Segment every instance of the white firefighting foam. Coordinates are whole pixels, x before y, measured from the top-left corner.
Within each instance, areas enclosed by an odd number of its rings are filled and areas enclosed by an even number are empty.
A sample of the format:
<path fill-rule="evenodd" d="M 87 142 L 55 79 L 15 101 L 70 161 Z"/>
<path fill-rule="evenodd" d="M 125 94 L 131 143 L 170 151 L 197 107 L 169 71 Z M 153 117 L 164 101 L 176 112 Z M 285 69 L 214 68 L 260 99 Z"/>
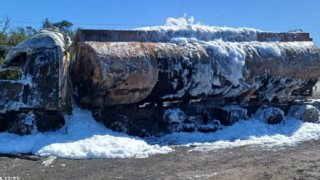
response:
<path fill-rule="evenodd" d="M 259 118 L 253 117 L 247 120 L 241 120 L 230 126 L 226 126 L 219 130 L 213 133 L 202 133 L 198 132 L 188 133 L 175 133 L 166 135 L 161 137 L 141 138 L 131 136 L 121 133 L 112 132 L 111 130 L 106 129 L 104 125 L 95 121 L 89 111 L 79 109 L 75 108 L 73 116 L 65 116 L 67 120 L 66 124 L 59 131 L 42 133 L 38 132 L 31 135 L 21 136 L 5 132 L 0 134 L 0 153 L 16 154 L 23 153 L 31 153 L 42 156 L 56 156 L 65 158 L 76 159 L 107 158 L 145 158 L 154 154 L 164 154 L 172 152 L 174 147 L 170 145 L 184 146 L 197 145 L 193 150 L 199 151 L 209 151 L 248 145 L 258 145 L 268 149 L 274 146 L 294 146 L 305 141 L 315 140 L 320 138 L 320 125 L 315 123 L 306 123 L 292 117 L 286 117 L 286 124 L 269 125 Z"/>
<path fill-rule="evenodd" d="M 257 37 L 260 30 L 249 28 L 237 28 L 207 26 L 199 24 L 193 24 L 194 18 L 191 17 L 188 24 L 185 16 L 177 19 L 173 18 L 168 18 L 164 26 L 146 27 L 136 29 L 142 31 L 151 31 L 154 33 L 152 41 L 166 42 L 159 45 L 158 58 L 162 56 L 167 57 L 165 53 L 169 51 L 171 46 L 178 45 L 187 47 L 190 53 L 202 49 L 205 55 L 209 57 L 208 52 L 211 51 L 213 55 L 209 55 L 215 59 L 205 63 L 201 62 L 191 65 L 194 67 L 191 78 L 187 79 L 186 77 L 189 73 L 181 66 L 179 60 L 174 66 L 176 72 L 182 72 L 183 84 L 181 89 L 176 89 L 179 85 L 175 78 L 171 83 L 173 88 L 177 90 L 177 94 L 168 94 L 161 97 L 164 99 L 176 97 L 181 97 L 188 93 L 193 96 L 204 94 L 207 95 L 218 95 L 222 97 L 233 97 L 238 96 L 243 93 L 254 87 L 257 89 L 262 85 L 260 81 L 247 83 L 244 77 L 245 73 L 251 73 L 246 70 L 245 63 L 246 56 L 252 56 L 247 52 L 254 52 L 257 54 L 263 54 L 268 61 L 272 61 L 274 57 L 281 57 L 285 52 L 284 47 L 288 46 L 293 48 L 295 52 L 308 54 L 313 47 L 313 42 L 286 42 L 284 43 L 278 42 L 280 37 L 272 39 L 270 42 L 259 42 Z M 278 94 L 273 93 L 273 88 L 268 88 L 263 95 L 266 99 L 271 99 Z M 297 88 L 304 84 L 306 79 L 293 80 L 291 84 L 285 85 L 287 89 L 293 84 L 297 84 Z M 216 87 L 222 85 L 218 77 L 223 77 L 233 85 L 229 86 Z M 186 60 L 198 58 L 191 55 L 183 56 Z M 166 71 L 166 69 L 159 69 L 159 71 Z M 197 53 L 196 56 L 201 57 Z M 267 76 L 267 71 L 265 75 Z"/>
<path fill-rule="evenodd" d="M 103 158 L 145 158 L 153 154 L 165 154 L 171 152 L 172 148 L 165 146 L 161 147 L 158 145 L 150 145 L 142 139 L 137 137 L 132 137 L 128 135 L 114 132 L 108 129 L 102 124 L 95 121 L 91 114 L 91 112 L 77 108 L 75 108 L 72 116 L 65 116 L 66 120 L 66 123 L 59 131 L 42 133 L 38 132 L 31 135 L 20 136 L 15 134 L 6 133 L 0 133 L 0 153 L 16 154 L 21 153 L 31 153 L 42 156 L 56 156 L 64 158 L 78 159 Z"/>

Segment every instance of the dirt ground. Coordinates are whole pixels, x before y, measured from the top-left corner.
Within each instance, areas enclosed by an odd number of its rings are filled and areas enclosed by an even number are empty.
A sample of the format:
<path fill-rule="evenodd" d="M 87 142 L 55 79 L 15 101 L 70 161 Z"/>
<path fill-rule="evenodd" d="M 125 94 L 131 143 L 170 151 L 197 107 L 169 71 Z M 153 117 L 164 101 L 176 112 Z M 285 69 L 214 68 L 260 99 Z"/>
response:
<path fill-rule="evenodd" d="M 126 179 L 185 179 L 189 180 L 198 179 L 242 179 L 247 180 L 270 179 L 320 179 L 320 140 L 311 142 L 305 142 L 295 147 L 287 147 L 277 148 L 270 150 L 265 150 L 258 147 L 247 146 L 221 150 L 214 152 L 205 153 L 190 151 L 193 147 L 183 147 L 175 148 L 175 151 L 166 155 L 155 155 L 145 159 L 103 159 L 81 160 L 55 159 L 48 167 L 42 163 L 46 158 L 29 155 L 7 156 L 4 155 L 0 156 L 0 179 L 6 177 L 19 177 L 20 180 L 25 179 Z"/>
<path fill-rule="evenodd" d="M 248 180 L 271 179 L 290 179 L 299 180 L 320 179 L 320 140 L 312 141 L 304 142 L 295 147 L 278 147 L 266 150 L 260 147 L 246 146 L 229 149 L 225 149 L 207 153 L 191 151 L 188 151 L 194 147 L 176 147 L 174 152 L 164 155 L 154 155 L 144 159 L 102 159 L 80 160 L 73 160 L 57 158 L 50 165 L 46 166 L 42 163 L 48 159 L 31 155 L 0 155 L 0 180 L 10 180 L 17 179 L 21 180 L 28 179 L 122 179 L 126 180 L 133 179 L 185 179 L 189 180 L 198 179 L 241 179 Z M 318 83 L 319 90 L 315 92 L 314 97 L 320 98 L 320 83 Z"/>

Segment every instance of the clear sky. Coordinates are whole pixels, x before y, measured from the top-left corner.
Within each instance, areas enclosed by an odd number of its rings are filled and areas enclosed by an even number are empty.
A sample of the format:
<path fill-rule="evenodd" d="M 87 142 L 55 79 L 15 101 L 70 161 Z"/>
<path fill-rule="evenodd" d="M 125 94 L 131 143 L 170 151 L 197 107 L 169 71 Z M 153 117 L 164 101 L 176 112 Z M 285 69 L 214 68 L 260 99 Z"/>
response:
<path fill-rule="evenodd" d="M 206 25 L 214 26 L 243 27 L 247 27 L 259 29 L 265 31 L 285 31 L 300 29 L 310 33 L 318 47 L 320 47 L 320 0 L 89 0 L 0 0 L 0 15 L 4 15 L 8 14 L 12 21 L 11 26 L 31 26 L 39 30 L 42 22 L 46 18 L 54 22 L 60 21 L 65 19 L 73 23 L 75 27 L 95 29 L 130 29 L 147 26 L 163 25 L 167 17 L 173 17 L 175 18 L 182 17 L 185 12 L 188 18 L 193 15 L 196 22 Z"/>

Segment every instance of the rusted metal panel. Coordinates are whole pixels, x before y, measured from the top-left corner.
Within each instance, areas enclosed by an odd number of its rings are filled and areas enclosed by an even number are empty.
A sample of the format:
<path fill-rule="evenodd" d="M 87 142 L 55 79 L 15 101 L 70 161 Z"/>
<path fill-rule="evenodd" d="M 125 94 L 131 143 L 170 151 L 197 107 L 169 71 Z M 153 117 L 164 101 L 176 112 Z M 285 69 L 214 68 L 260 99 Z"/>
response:
<path fill-rule="evenodd" d="M 83 44 L 78 43 L 76 47 L 72 47 L 72 57 L 76 60 L 73 65 L 72 75 L 73 91 L 80 101 L 90 106 L 98 107 L 122 104 L 129 104 L 138 102 L 147 97 L 157 81 L 157 73 L 158 75 L 157 64 L 155 54 L 151 53 L 149 47 L 139 43 L 112 43 L 88 42 Z"/>
<path fill-rule="evenodd" d="M 262 42 L 241 42 L 246 39 L 241 39 L 237 42 L 228 42 L 223 46 L 241 47 L 245 55 L 244 64 L 240 71 L 241 77 L 237 83 L 233 82 L 232 78 L 237 72 L 228 65 L 233 62 L 214 51 L 207 45 L 194 44 L 190 43 L 186 46 L 170 43 L 160 37 L 155 37 L 155 32 L 150 31 L 80 30 L 72 46 L 72 80 L 76 97 L 83 103 L 93 107 L 117 105 L 170 100 L 197 99 L 202 97 L 235 98 L 244 98 L 255 93 L 264 98 L 269 98 L 287 96 L 296 88 L 303 88 L 309 84 L 310 80 L 315 80 L 319 77 L 320 65 L 319 50 L 310 40 L 308 33 L 261 33 L 258 37 Z M 269 47 L 275 47 L 279 52 L 270 51 Z"/>
<path fill-rule="evenodd" d="M 315 84 L 310 84 L 310 80 L 316 82 L 319 76 L 320 69 L 320 65 L 319 52 L 316 47 L 312 42 L 305 46 L 306 48 L 302 49 L 298 46 L 294 46 L 284 42 L 276 43 L 282 50 L 281 56 L 275 56 L 271 54 L 266 54 L 260 53 L 256 51 L 247 51 L 248 53 L 246 57 L 245 65 L 249 72 L 250 73 L 243 73 L 247 83 L 252 84 L 259 82 L 259 86 L 254 94 L 258 94 L 261 97 L 272 96 L 270 97 L 277 96 L 284 97 L 289 95 L 296 88 L 303 89 L 307 89 L 311 88 Z M 261 79 L 258 81 L 256 80 Z"/>
<path fill-rule="evenodd" d="M 316 46 L 312 43 L 308 44 L 306 48 L 302 49 L 298 46 L 290 46 L 290 44 L 284 43 L 275 43 L 282 49 L 281 56 L 276 56 L 272 54 L 265 54 L 262 52 L 257 51 L 247 50 L 247 54 L 245 64 L 250 71 L 246 76 L 246 78 L 249 82 L 254 80 L 254 76 L 255 77 L 261 76 L 267 73 L 271 75 L 281 77 L 290 77 L 294 79 L 317 79 L 319 76 L 320 65 L 319 58 L 319 52 Z"/>
<path fill-rule="evenodd" d="M 160 34 L 155 31 L 147 30 L 99 30 L 81 29 L 78 33 L 75 39 L 76 42 L 94 41 L 99 42 L 169 42 L 170 35 L 165 36 Z M 276 41 L 283 42 L 306 41 L 313 41 L 310 37 L 308 32 L 257 32 L 257 41 L 263 42 Z M 236 36 L 234 35 L 226 38 L 226 40 L 231 41 L 237 41 L 239 42 L 248 41 L 249 38 L 243 34 L 239 34 Z M 206 40 L 206 41 L 218 39 L 215 36 L 210 37 L 206 37 L 200 40 Z M 182 32 L 178 35 L 181 37 L 187 37 L 188 35 Z"/>
<path fill-rule="evenodd" d="M 79 30 L 75 39 L 75 42 L 87 42 L 91 41 L 102 42 L 165 42 L 169 40 L 164 37 L 158 37 L 155 31 L 146 31 L 126 30 L 99 30 L 81 29 L 83 30 Z"/>
<path fill-rule="evenodd" d="M 218 74 L 216 61 L 214 59 L 212 55 L 210 55 L 204 47 L 195 45 L 189 45 L 189 47 L 183 46 L 178 46 L 174 44 L 170 43 L 148 43 L 148 45 L 152 51 L 156 54 L 158 66 L 158 79 L 156 84 L 150 94 L 144 101 L 154 102 L 164 100 L 194 99 L 200 97 L 201 97 L 203 90 L 197 86 L 202 83 L 198 81 L 193 80 L 198 77 L 200 78 L 206 76 L 215 76 L 223 81 L 221 76 Z M 209 71 L 216 72 L 211 74 Z M 192 93 L 197 90 L 199 92 Z M 201 84 L 205 84 L 205 82 Z"/>

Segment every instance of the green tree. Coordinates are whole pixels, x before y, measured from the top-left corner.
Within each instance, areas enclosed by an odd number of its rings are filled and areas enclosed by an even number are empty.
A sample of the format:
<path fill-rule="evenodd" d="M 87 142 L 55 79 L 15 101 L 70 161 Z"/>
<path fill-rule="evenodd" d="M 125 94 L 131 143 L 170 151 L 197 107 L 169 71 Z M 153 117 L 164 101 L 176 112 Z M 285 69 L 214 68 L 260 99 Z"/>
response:
<path fill-rule="evenodd" d="M 0 21 L 0 45 L 7 45 L 8 41 L 8 37 L 6 31 L 7 31 L 9 27 L 10 21 L 11 20 L 8 15 L 4 15 L 3 17 L 2 15 L 2 21 Z M 0 66 L 4 61 L 5 55 L 6 55 L 8 51 L 3 49 L 0 49 Z"/>
<path fill-rule="evenodd" d="M 44 22 L 43 20 L 43 22 L 42 27 L 45 28 L 57 27 L 58 28 L 64 33 L 67 35 L 72 39 L 74 39 L 75 34 L 76 30 L 73 27 L 73 23 L 69 22 L 70 21 L 65 20 L 58 22 L 53 23 L 52 21 L 51 23 L 47 17 Z"/>
<path fill-rule="evenodd" d="M 7 41 L 7 37 L 4 33 L 0 33 L 0 45 L 6 45 L 8 40 Z M 7 55 L 7 50 L 1 49 L 0 50 L 0 65 L 3 64 L 6 53 Z"/>
<path fill-rule="evenodd" d="M 15 46 L 24 40 L 27 39 L 26 32 L 24 28 L 23 27 L 20 27 L 16 28 L 16 30 L 11 30 L 10 32 L 10 36 L 8 37 L 8 41 L 7 45 L 11 46 Z"/>
<path fill-rule="evenodd" d="M 30 37 L 36 34 L 37 32 L 37 30 L 36 30 L 30 26 L 27 26 L 26 29 L 26 36 L 29 37 Z"/>
<path fill-rule="evenodd" d="M 9 31 L 9 33 L 3 32 L 5 33 L 0 33 L 0 45 L 13 46 L 13 47 L 29 37 L 33 36 L 37 31 L 31 27 L 29 26 L 25 28 L 23 27 L 18 27 Z M 0 65 L 3 64 L 5 57 L 8 52 L 8 50 L 2 49 L 0 49 Z"/>
<path fill-rule="evenodd" d="M 2 15 L 2 20 L 0 20 L 0 45 L 12 46 L 16 46 L 18 44 L 22 41 L 36 34 L 38 30 L 36 30 L 30 26 L 24 27 L 10 28 L 10 22 L 11 18 L 7 15 L 3 16 Z M 45 19 L 42 24 L 42 28 L 47 28 L 56 27 L 66 34 L 72 39 L 74 38 L 77 29 L 74 29 L 72 23 L 66 20 L 65 20 L 58 22 L 52 23 L 54 22 L 50 22 L 48 18 Z M 5 57 L 8 52 L 8 51 L 4 49 L 0 49 L 0 65 L 3 64 Z"/>

